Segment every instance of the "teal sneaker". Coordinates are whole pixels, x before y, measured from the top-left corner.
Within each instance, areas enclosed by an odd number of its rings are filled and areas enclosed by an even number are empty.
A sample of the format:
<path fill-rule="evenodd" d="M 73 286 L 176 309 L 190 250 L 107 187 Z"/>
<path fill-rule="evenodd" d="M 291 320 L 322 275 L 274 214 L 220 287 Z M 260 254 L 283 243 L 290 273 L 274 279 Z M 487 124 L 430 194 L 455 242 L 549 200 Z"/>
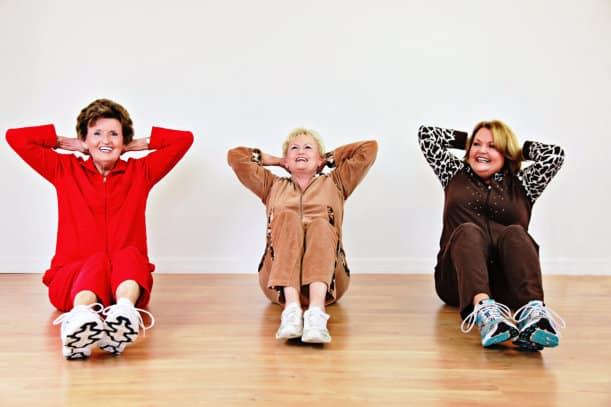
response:
<path fill-rule="evenodd" d="M 481 301 L 475 305 L 473 312 L 464 319 L 461 325 L 461 330 L 464 334 L 470 332 L 474 325 L 477 324 L 482 338 L 481 342 L 483 347 L 489 347 L 511 339 L 517 337 L 519 333 L 518 329 L 512 321 L 511 313 L 509 309 L 506 305 L 496 302 L 492 299 L 487 299 Z"/>
<path fill-rule="evenodd" d="M 565 328 L 567 323 L 556 313 L 552 310 L 546 307 L 542 301 L 536 300 L 532 300 L 527 304 L 518 309 L 514 315 L 514 317 L 518 325 L 519 335 L 513 342 L 525 350 L 541 350 L 545 347 L 556 347 L 559 343 L 559 336 L 558 327 Z"/>

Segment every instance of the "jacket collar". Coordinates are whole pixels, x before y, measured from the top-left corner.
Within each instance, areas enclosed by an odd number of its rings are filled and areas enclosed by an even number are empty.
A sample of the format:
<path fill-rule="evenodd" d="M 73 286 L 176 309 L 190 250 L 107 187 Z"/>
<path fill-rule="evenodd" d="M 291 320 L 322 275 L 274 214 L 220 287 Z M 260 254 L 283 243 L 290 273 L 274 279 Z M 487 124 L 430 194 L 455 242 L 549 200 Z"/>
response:
<path fill-rule="evenodd" d="M 496 172 L 491 178 L 492 180 L 496 182 L 502 182 L 505 176 L 504 172 Z M 469 164 L 466 164 L 466 169 L 468 174 L 473 177 L 479 180 L 482 180 L 474 171 Z"/>
<path fill-rule="evenodd" d="M 89 157 L 86 159 L 81 158 L 80 161 L 81 166 L 90 172 L 95 172 L 93 173 L 99 174 L 99 172 L 95 166 L 91 157 Z M 127 165 L 126 161 L 119 158 L 113 169 L 109 171 L 108 175 L 109 174 L 124 172 L 126 171 Z"/>

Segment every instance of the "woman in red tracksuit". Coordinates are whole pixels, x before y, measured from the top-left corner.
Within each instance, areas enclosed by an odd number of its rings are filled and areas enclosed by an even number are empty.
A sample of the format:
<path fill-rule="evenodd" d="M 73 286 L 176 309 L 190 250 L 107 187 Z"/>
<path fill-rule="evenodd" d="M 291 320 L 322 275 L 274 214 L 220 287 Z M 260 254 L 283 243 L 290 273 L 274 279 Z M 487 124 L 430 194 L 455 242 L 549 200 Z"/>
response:
<path fill-rule="evenodd" d="M 77 139 L 58 136 L 53 125 L 46 125 L 8 130 L 6 136 L 8 142 L 18 155 L 55 187 L 58 201 L 58 228 L 56 250 L 49 269 L 44 273 L 43 282 L 48 286 L 50 302 L 58 309 L 65 312 L 54 323 L 62 323 L 61 334 L 64 356 L 70 360 L 88 357 L 94 344 L 114 354 L 120 354 L 126 346 L 136 339 L 140 327 L 145 328 L 139 312 L 149 301 L 153 280 L 151 274 L 155 268 L 148 259 L 145 217 L 146 202 L 150 189 L 175 166 L 193 143 L 192 132 L 153 128 L 149 138 L 134 139 L 132 122 L 128 112 L 121 105 L 106 99 L 99 99 L 84 108 L 77 118 Z M 155 150 L 142 158 L 121 160 L 120 156 L 126 151 Z M 81 152 L 89 157 L 83 158 L 73 154 L 59 154 L 55 149 Z"/>

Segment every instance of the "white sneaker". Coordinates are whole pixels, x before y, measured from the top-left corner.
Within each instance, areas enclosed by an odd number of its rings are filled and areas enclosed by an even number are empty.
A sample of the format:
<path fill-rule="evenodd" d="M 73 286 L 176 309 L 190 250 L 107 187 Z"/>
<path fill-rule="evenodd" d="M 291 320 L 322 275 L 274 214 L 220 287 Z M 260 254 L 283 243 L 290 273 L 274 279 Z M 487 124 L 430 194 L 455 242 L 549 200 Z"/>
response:
<path fill-rule="evenodd" d="M 137 308 L 127 299 L 120 298 L 117 303 L 106 308 L 102 312 L 106 317 L 104 324 L 104 328 L 106 332 L 105 338 L 99 341 L 98 346 L 102 349 L 111 353 L 118 355 L 123 352 L 126 346 L 134 342 L 138 337 L 140 328 L 142 328 L 144 334 L 146 330 L 151 328 L 155 325 L 155 320 L 152 314 L 145 310 Z M 147 314 L 151 320 L 150 326 L 145 326 L 142 318 L 141 313 Z"/>
<path fill-rule="evenodd" d="M 327 322 L 330 316 L 317 307 L 313 307 L 304 312 L 304 327 L 301 341 L 309 343 L 330 343 L 332 339 L 327 328 Z"/>
<path fill-rule="evenodd" d="M 285 307 L 281 315 L 281 323 L 276 335 L 276 339 L 291 339 L 301 337 L 303 330 L 303 322 L 302 309 L 297 303 L 293 302 Z"/>
<path fill-rule="evenodd" d="M 80 305 L 76 306 L 70 311 L 62 314 L 53 321 L 54 326 L 61 323 L 61 329 L 62 351 L 65 358 L 71 360 L 88 358 L 91 354 L 92 346 L 104 337 L 104 326 L 99 314 L 103 307 L 100 303 L 95 303 L 90 305 Z"/>

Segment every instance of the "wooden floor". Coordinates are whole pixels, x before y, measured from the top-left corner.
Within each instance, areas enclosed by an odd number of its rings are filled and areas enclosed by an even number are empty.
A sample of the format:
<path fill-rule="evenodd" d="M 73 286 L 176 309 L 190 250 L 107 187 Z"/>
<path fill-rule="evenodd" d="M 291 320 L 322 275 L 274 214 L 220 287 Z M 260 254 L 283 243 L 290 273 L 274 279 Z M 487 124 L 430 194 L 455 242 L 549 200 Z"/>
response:
<path fill-rule="evenodd" d="M 50 324 L 59 315 L 48 303 L 39 275 L 0 275 L 0 406 L 190 406 L 194 405 L 337 406 L 611 406 L 611 277 L 550 276 L 544 279 L 548 304 L 566 319 L 568 326 L 558 348 L 535 353 L 522 353 L 510 345 L 494 349 L 482 349 L 478 333 L 460 334 L 457 310 L 443 305 L 435 296 L 431 275 L 354 275 L 349 292 L 341 302 L 328 308 L 333 343 L 324 346 L 274 340 L 281 308 L 268 303 L 259 290 L 255 275 L 157 275 L 150 311 L 154 313 L 158 324 L 117 358 L 96 350 L 87 361 L 65 361 L 60 352 L 59 328 Z"/>

